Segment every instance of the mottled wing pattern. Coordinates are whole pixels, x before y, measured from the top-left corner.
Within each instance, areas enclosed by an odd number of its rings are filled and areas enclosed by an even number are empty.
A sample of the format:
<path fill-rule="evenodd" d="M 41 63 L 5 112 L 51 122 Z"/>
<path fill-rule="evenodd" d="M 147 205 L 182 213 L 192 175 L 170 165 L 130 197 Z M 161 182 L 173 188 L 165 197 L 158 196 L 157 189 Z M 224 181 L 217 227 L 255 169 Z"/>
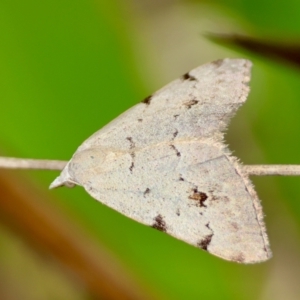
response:
<path fill-rule="evenodd" d="M 266 260 L 271 256 L 268 240 L 265 230 L 260 202 L 248 178 L 242 171 L 236 159 L 230 155 L 229 151 L 222 142 L 223 132 L 230 118 L 247 97 L 251 63 L 241 59 L 226 59 L 204 65 L 189 72 L 160 90 L 123 114 L 86 140 L 78 149 L 60 176 L 53 182 L 52 187 L 76 184 L 83 186 L 90 195 L 106 205 L 135 220 L 159 230 L 225 259 L 245 263 L 252 263 Z"/>
<path fill-rule="evenodd" d="M 109 147 L 118 150 L 129 150 L 133 145 L 137 148 L 144 147 L 163 142 L 182 139 L 209 139 L 222 140 L 222 132 L 226 127 L 232 114 L 246 101 L 249 90 L 247 83 L 250 79 L 251 62 L 241 59 L 224 59 L 203 65 L 185 74 L 180 78 L 174 81 L 125 112 L 93 135 L 82 144 L 78 150 L 96 146 Z"/>

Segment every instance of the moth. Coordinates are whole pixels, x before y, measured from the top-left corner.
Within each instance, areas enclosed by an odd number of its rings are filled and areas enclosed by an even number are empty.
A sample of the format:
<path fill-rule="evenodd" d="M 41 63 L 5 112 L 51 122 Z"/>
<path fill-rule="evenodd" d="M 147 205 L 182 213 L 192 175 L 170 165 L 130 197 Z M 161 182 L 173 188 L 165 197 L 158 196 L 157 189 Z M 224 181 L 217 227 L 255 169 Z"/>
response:
<path fill-rule="evenodd" d="M 247 175 L 236 157 L 234 157 L 224 143 L 223 136 L 230 119 L 241 105 L 246 101 L 249 91 L 248 83 L 250 79 L 251 62 L 244 59 L 222 59 L 203 65 L 183 75 L 122 114 L 89 138 L 79 147 L 58 178 L 51 184 L 50 188 L 80 185 L 95 199 L 132 219 L 166 233 L 176 238 L 224 259 L 241 263 L 255 263 L 264 261 L 272 257 L 264 223 L 261 203 Z"/>

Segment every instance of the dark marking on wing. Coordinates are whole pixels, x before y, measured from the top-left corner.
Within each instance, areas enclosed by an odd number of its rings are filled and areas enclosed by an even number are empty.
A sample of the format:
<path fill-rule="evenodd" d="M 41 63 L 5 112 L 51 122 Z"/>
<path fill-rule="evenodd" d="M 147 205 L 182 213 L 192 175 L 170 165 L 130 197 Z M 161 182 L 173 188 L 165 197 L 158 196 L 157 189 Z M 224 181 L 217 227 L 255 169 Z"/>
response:
<path fill-rule="evenodd" d="M 205 238 L 201 240 L 197 243 L 197 246 L 206 251 L 207 251 L 207 249 L 209 245 L 211 242 L 213 235 L 214 234 L 210 234 L 206 236 L 205 237 Z"/>
<path fill-rule="evenodd" d="M 198 80 L 193 76 L 189 74 L 189 72 L 188 72 L 186 73 L 182 76 L 182 78 L 183 80 L 196 81 Z"/>
<path fill-rule="evenodd" d="M 222 59 L 216 60 L 210 63 L 212 64 L 218 67 L 219 67 L 223 64 L 223 60 Z"/>
<path fill-rule="evenodd" d="M 129 169 L 132 174 L 134 166 L 134 162 L 132 162 L 129 168 Z"/>
<path fill-rule="evenodd" d="M 158 215 L 154 218 L 154 222 L 155 221 L 151 227 L 160 231 L 165 232 L 167 231 L 167 227 L 165 221 L 164 221 L 162 216 L 160 214 Z"/>
<path fill-rule="evenodd" d="M 147 97 L 142 101 L 140 102 L 147 104 L 145 105 L 150 105 L 151 99 L 152 99 L 152 95 L 151 95 Z"/>
<path fill-rule="evenodd" d="M 94 156 L 90 156 L 91 159 L 94 159 Z"/>
<path fill-rule="evenodd" d="M 179 178 L 179 181 L 184 181 L 184 179 L 181 175 Z"/>
<path fill-rule="evenodd" d="M 195 105 L 200 101 L 194 100 L 190 100 L 184 103 L 183 104 L 189 109 L 194 105 Z"/>
<path fill-rule="evenodd" d="M 180 216 L 180 211 L 181 210 L 177 209 L 176 214 L 178 216 Z"/>
<path fill-rule="evenodd" d="M 180 116 L 178 114 L 173 116 L 175 119 L 175 120 Z"/>
<path fill-rule="evenodd" d="M 170 145 L 171 148 L 175 150 L 177 156 L 180 157 L 181 155 L 179 151 L 178 151 L 174 145 Z"/>
<path fill-rule="evenodd" d="M 207 207 L 204 203 L 208 197 L 205 193 L 201 192 L 200 193 L 196 187 L 194 190 L 193 188 L 193 192 L 192 195 L 189 196 L 189 199 L 194 200 L 198 202 L 197 205 L 197 206 L 202 207 Z"/>
<path fill-rule="evenodd" d="M 135 153 L 133 149 L 135 148 L 135 143 L 133 141 L 132 137 L 126 137 L 126 141 L 127 139 L 130 143 L 129 148 L 131 150 L 130 153 L 129 153 L 132 159 L 131 165 L 130 165 L 129 169 L 131 173 L 133 172 L 134 164 Z"/>
<path fill-rule="evenodd" d="M 142 122 L 144 120 L 142 119 L 138 119 L 138 122 Z"/>
<path fill-rule="evenodd" d="M 148 194 L 150 193 L 150 189 L 148 188 L 147 187 L 143 194 L 144 196 L 144 197 Z"/>
<path fill-rule="evenodd" d="M 127 137 L 126 140 L 128 140 L 130 143 L 130 149 L 133 149 L 135 147 L 135 143 L 133 141 L 132 137 Z"/>
<path fill-rule="evenodd" d="M 177 128 L 173 134 L 173 139 L 175 139 L 178 134 L 178 131 Z"/>

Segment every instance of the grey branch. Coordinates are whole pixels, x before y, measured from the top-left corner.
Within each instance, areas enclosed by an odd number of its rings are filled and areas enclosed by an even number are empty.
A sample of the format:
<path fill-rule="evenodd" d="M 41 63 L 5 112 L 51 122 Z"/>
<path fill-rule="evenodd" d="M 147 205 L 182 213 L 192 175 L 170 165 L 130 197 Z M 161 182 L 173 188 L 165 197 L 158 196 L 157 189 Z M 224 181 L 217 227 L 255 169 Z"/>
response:
<path fill-rule="evenodd" d="M 4 157 L 0 157 L 0 168 L 19 169 L 30 169 L 51 170 L 62 170 L 65 166 L 67 163 L 67 161 L 55 160 L 50 160 L 30 159 L 18 158 Z"/>
<path fill-rule="evenodd" d="M 0 168 L 21 169 L 29 169 L 52 170 L 57 170 L 61 171 L 67 163 L 67 161 L 57 160 L 50 160 L 28 159 L 18 158 L 4 157 L 0 157 Z M 244 165 L 243 168 L 245 172 L 249 175 L 264 176 L 270 175 L 289 176 L 300 176 L 300 165 Z"/>
<path fill-rule="evenodd" d="M 300 176 L 300 165 L 244 165 L 243 168 L 245 172 L 249 175 L 264 176 L 270 176 L 274 175 L 283 176 Z"/>

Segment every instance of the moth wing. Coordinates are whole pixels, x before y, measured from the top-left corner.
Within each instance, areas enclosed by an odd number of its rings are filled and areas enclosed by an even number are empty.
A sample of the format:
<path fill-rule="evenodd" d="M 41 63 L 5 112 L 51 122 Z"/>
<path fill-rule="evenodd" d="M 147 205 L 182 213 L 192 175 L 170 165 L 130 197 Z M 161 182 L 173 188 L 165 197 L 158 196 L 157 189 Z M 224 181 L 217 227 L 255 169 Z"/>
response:
<path fill-rule="evenodd" d="M 69 174 L 73 181 L 82 185 L 91 196 L 104 204 L 137 221 L 167 233 L 177 238 L 225 259 L 242 263 L 254 263 L 264 261 L 271 257 L 268 240 L 265 230 L 262 211 L 260 203 L 250 182 L 243 174 L 237 162 L 232 158 L 222 154 L 211 159 L 207 159 L 215 150 L 213 146 L 198 142 L 194 142 L 188 145 L 180 142 L 174 145 L 180 153 L 179 157 L 173 148 L 160 145 L 135 152 L 134 167 L 131 168 L 132 158 L 125 153 L 107 155 L 100 161 L 103 150 L 98 155 L 96 149 L 88 149 L 78 153 L 70 163 Z M 200 158 L 196 158 L 195 153 L 200 154 Z"/>
<path fill-rule="evenodd" d="M 175 80 L 124 113 L 87 139 L 77 150 L 100 146 L 118 150 L 127 150 L 131 147 L 141 148 L 178 139 L 207 139 L 222 140 L 223 133 L 230 119 L 239 107 L 246 101 L 249 90 L 247 83 L 250 79 L 251 62 L 243 59 L 223 59 L 203 65 L 185 74 L 180 78 Z"/>
<path fill-rule="evenodd" d="M 59 177 L 50 186 L 81 184 L 92 197 L 128 216 L 140 222 L 161 230 L 226 259 L 248 263 L 262 261 L 271 256 L 262 218 L 261 206 L 249 180 L 240 172 L 238 164 L 222 143 L 223 133 L 231 116 L 246 99 L 249 89 L 247 85 L 251 65 L 250 61 L 239 59 L 225 59 L 198 67 L 174 81 L 123 114 L 86 140 L 78 149 Z"/>
<path fill-rule="evenodd" d="M 243 174 L 242 169 L 236 160 L 229 156 L 224 155 L 200 164 L 190 166 L 182 175 L 186 180 L 193 183 L 196 187 L 198 194 L 200 193 L 205 200 L 203 203 L 203 214 L 209 221 L 206 225 L 212 232 L 205 238 L 199 241 L 198 245 L 204 245 L 210 253 L 228 260 L 244 263 L 255 263 L 264 261 L 268 259 L 272 256 L 266 231 L 263 219 L 263 214 L 261 205 L 256 193 L 247 175 Z"/>

